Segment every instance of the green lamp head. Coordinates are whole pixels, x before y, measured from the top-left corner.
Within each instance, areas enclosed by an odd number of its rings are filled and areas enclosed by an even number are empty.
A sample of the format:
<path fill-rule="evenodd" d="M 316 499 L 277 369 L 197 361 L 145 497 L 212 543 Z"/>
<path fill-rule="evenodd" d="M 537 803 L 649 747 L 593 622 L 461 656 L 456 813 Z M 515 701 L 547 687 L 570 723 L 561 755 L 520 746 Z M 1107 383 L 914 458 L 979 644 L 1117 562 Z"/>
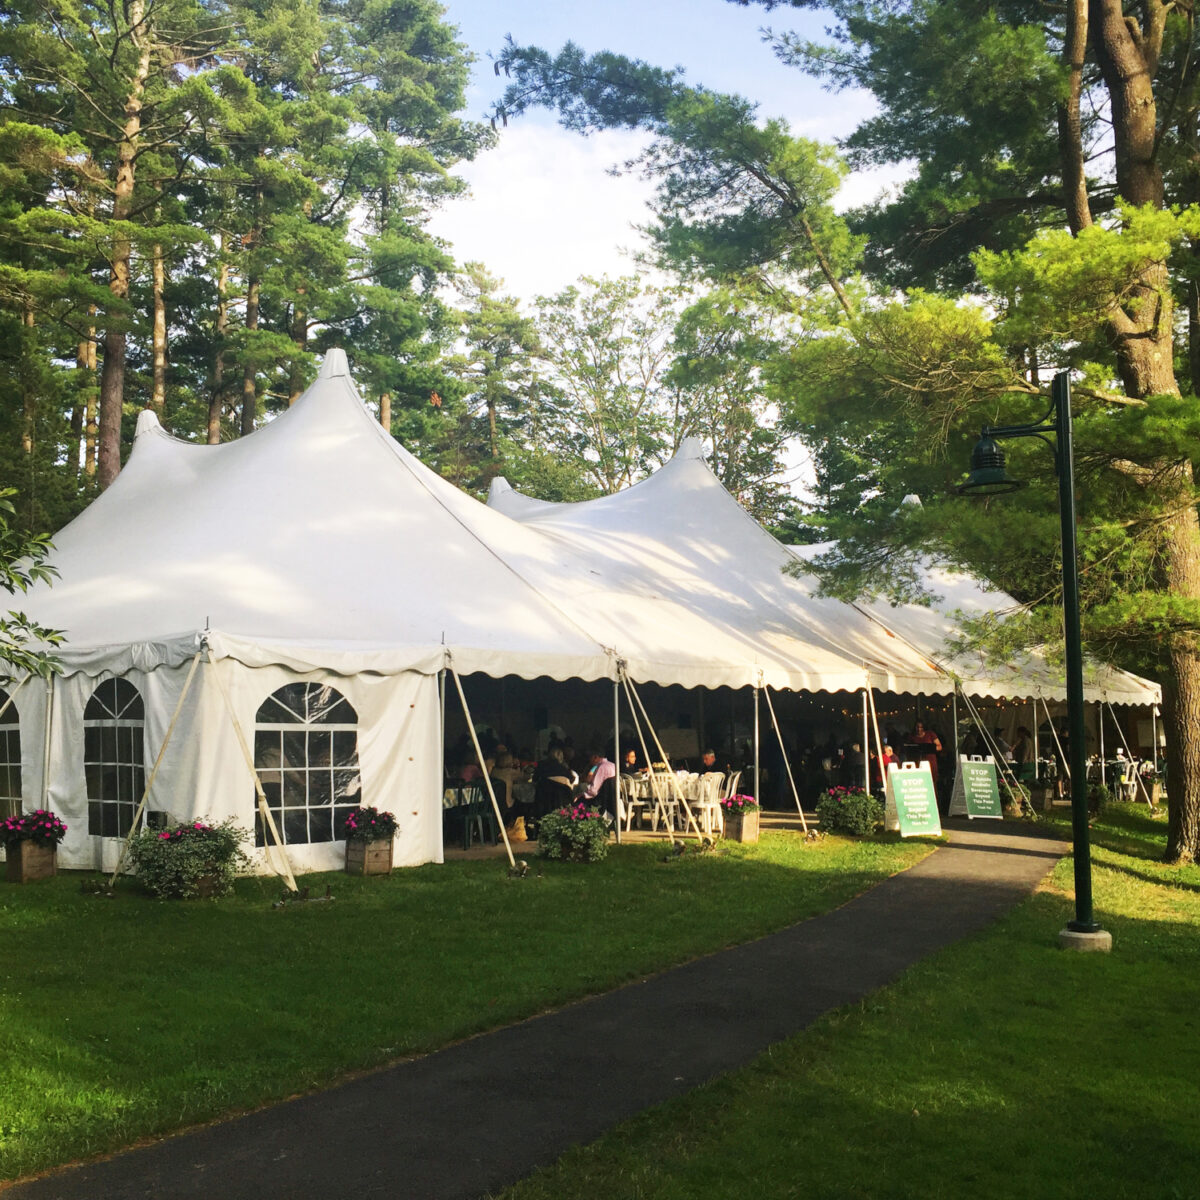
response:
<path fill-rule="evenodd" d="M 955 489 L 961 494 L 983 496 L 1005 494 L 1019 489 L 1023 483 L 1010 477 L 1006 470 L 1004 454 L 995 441 L 985 430 L 971 454 L 970 472 L 966 481 Z"/>

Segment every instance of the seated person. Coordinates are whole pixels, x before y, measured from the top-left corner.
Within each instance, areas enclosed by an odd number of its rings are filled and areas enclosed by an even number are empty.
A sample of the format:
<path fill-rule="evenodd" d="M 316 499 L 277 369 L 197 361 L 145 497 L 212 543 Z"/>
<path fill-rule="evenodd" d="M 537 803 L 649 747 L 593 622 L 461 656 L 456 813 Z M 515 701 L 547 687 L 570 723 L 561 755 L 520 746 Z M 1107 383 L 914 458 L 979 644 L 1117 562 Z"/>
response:
<path fill-rule="evenodd" d="M 589 767 L 584 780 L 584 788 L 577 794 L 577 799 L 589 804 L 595 801 L 602 787 L 607 780 L 614 779 L 616 774 L 615 765 L 599 751 L 592 751 L 588 757 Z"/>
<path fill-rule="evenodd" d="M 571 802 L 578 778 L 565 764 L 562 746 L 556 746 L 538 764 L 534 771 L 536 817 Z"/>
<path fill-rule="evenodd" d="M 703 753 L 701 757 L 700 763 L 697 768 L 697 773 L 702 774 L 718 771 L 719 769 L 716 763 L 716 757 L 714 749 L 706 749 Z"/>
<path fill-rule="evenodd" d="M 641 763 L 640 756 L 637 750 L 633 748 L 629 748 L 624 753 L 622 757 L 622 774 L 634 774 L 642 772 L 646 769 Z"/>

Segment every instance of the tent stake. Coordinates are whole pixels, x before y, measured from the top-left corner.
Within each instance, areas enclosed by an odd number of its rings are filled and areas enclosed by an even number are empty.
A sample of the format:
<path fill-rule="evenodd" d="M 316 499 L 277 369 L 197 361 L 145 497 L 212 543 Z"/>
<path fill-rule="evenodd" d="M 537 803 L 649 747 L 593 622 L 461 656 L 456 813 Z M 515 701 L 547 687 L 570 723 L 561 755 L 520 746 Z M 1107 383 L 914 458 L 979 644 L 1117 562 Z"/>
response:
<path fill-rule="evenodd" d="M 251 775 L 256 793 L 259 812 L 270 835 L 270 840 L 266 845 L 268 862 L 272 860 L 271 849 L 277 850 L 283 864 L 283 871 L 275 870 L 284 878 L 291 892 L 299 892 L 284 846 L 281 840 L 243 731 L 212 653 L 206 641 L 204 648 L 207 654 L 207 660 L 230 719 L 246 765 Z"/>
<path fill-rule="evenodd" d="M 142 796 L 133 818 L 129 831 L 124 840 L 116 865 L 109 881 L 109 890 L 114 887 L 147 804 L 149 796 L 192 683 L 201 658 L 202 651 L 198 650 L 193 658 L 176 706 L 151 772 L 146 782 Z"/>
<path fill-rule="evenodd" d="M 515 869 L 516 864 L 503 819 L 494 790 L 491 778 L 477 735 L 458 672 L 451 662 L 450 670 L 453 677 L 478 761 L 491 802 L 511 867 Z"/>
<path fill-rule="evenodd" d="M 763 691 L 767 704 L 773 727 L 779 742 L 781 753 L 791 788 L 801 820 L 803 830 L 807 834 L 808 828 L 791 767 L 789 762 L 781 732 L 771 700 L 769 688 L 764 684 Z M 756 801 L 761 805 L 761 800 L 756 796 Z"/>

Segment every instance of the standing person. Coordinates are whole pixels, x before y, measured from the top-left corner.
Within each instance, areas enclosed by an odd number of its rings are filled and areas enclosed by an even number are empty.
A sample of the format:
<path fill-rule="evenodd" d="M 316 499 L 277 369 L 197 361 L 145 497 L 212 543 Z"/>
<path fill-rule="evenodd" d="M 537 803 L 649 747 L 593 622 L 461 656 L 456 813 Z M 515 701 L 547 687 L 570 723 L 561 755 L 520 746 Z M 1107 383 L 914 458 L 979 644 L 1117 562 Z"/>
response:
<path fill-rule="evenodd" d="M 942 744 L 937 734 L 932 730 L 927 730 L 922 720 L 917 720 L 909 740 L 911 744 L 924 748 L 920 752 L 920 760 L 929 762 L 933 783 L 936 789 L 938 782 L 938 755 L 942 750 Z"/>
<path fill-rule="evenodd" d="M 1012 761 L 1022 767 L 1031 760 L 1032 752 L 1032 739 L 1029 729 L 1022 725 L 1017 728 L 1015 740 L 1011 748 Z"/>

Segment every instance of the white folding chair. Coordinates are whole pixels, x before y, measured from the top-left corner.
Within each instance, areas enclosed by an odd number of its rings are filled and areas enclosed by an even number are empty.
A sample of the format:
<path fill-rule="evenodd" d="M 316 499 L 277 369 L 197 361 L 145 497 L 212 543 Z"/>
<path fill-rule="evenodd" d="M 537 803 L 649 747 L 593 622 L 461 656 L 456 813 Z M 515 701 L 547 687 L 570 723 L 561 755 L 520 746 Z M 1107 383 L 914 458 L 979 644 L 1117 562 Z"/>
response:
<path fill-rule="evenodd" d="M 708 772 L 700 778 L 694 809 L 702 831 L 706 836 L 713 837 L 715 832 L 723 832 L 723 817 L 720 805 L 721 791 L 725 776 L 720 772 Z"/>

